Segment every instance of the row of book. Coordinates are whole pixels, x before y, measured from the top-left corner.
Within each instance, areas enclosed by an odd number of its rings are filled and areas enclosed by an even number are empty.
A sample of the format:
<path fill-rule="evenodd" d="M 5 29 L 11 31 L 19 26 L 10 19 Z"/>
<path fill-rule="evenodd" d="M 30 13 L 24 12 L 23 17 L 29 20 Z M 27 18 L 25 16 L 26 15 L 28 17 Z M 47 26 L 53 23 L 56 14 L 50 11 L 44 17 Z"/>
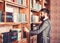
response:
<path fill-rule="evenodd" d="M 24 14 L 20 14 L 14 13 L 14 14 L 10 12 L 6 12 L 6 21 L 9 22 L 26 22 L 26 15 Z"/>
<path fill-rule="evenodd" d="M 20 9 L 19 8 L 7 5 L 6 5 L 5 9 L 6 13 L 6 21 L 9 22 L 26 22 L 26 14 L 22 13 L 20 13 Z"/>
<path fill-rule="evenodd" d="M 41 4 L 37 3 L 36 0 L 31 0 L 30 3 L 30 8 L 32 8 L 36 10 L 37 11 L 41 10 L 42 7 Z"/>
<path fill-rule="evenodd" d="M 18 4 L 26 6 L 26 0 L 8 0 L 6 1 L 13 2 L 18 3 Z"/>
<path fill-rule="evenodd" d="M 35 15 L 31 12 L 31 22 L 35 23 L 38 22 L 39 22 L 39 16 Z"/>
<path fill-rule="evenodd" d="M 4 26 L 0 27 L 5 30 L 2 30 L 0 29 L 2 32 L 0 32 L 1 34 L 0 33 L 1 37 L 0 35 L 1 39 L 0 37 L 0 43 L 12 43 L 14 41 L 18 41 L 22 39 L 22 38 L 26 38 L 26 31 L 25 33 L 22 29 L 18 28 L 13 28 L 10 26 L 5 26 L 3 27 Z M 8 28 L 9 31 L 7 31 Z"/>

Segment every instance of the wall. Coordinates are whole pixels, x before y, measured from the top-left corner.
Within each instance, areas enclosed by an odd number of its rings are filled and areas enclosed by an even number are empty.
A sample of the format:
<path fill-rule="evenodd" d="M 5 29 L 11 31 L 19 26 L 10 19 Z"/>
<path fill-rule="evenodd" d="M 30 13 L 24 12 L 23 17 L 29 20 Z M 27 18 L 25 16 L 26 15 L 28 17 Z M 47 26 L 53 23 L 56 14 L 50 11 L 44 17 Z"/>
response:
<path fill-rule="evenodd" d="M 60 43 L 60 9 L 59 11 L 60 7 L 60 0 L 49 0 L 52 2 L 50 3 L 51 5 L 50 9 L 51 7 L 51 43 Z"/>

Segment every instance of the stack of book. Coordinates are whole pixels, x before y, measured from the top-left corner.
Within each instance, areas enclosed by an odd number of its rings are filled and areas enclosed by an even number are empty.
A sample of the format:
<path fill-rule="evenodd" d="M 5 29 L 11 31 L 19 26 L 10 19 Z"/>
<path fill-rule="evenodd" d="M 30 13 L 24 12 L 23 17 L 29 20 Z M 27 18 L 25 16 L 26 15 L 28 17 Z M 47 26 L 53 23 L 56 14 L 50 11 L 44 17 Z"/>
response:
<path fill-rule="evenodd" d="M 13 22 L 13 13 L 10 12 L 6 12 L 6 22 Z"/>

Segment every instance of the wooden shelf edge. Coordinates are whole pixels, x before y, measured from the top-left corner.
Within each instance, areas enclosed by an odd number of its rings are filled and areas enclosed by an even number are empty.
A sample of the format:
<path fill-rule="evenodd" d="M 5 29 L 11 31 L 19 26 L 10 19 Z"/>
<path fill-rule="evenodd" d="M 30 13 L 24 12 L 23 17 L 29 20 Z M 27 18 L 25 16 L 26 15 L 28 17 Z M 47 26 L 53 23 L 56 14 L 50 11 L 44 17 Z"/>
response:
<path fill-rule="evenodd" d="M 41 22 L 32 22 L 30 23 L 37 24 L 41 24 Z"/>
<path fill-rule="evenodd" d="M 0 25 L 16 25 L 23 24 L 27 24 L 27 22 L 23 23 L 19 22 L 0 22 Z"/>
<path fill-rule="evenodd" d="M 34 12 L 39 12 L 39 11 L 33 8 L 31 8 L 31 11 Z"/>

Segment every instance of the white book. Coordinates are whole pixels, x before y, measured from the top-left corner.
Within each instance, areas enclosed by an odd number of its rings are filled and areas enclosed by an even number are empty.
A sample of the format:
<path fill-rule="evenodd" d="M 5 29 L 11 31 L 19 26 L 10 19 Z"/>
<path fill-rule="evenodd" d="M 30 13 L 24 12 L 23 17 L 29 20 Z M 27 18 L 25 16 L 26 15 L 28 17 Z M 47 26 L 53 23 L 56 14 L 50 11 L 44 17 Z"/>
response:
<path fill-rule="evenodd" d="M 24 14 L 20 14 L 19 17 L 19 22 L 26 22 L 26 15 Z"/>
<path fill-rule="evenodd" d="M 33 0 L 33 7 L 35 10 L 36 4 L 36 0 Z"/>
<path fill-rule="evenodd" d="M 17 2 L 20 6 L 22 4 L 22 0 L 17 0 Z"/>
<path fill-rule="evenodd" d="M 13 20 L 14 22 L 18 22 L 18 13 L 14 13 L 13 16 Z"/>
<path fill-rule="evenodd" d="M 39 3 L 39 9 L 40 11 L 42 7 Z"/>
<path fill-rule="evenodd" d="M 34 22 L 39 22 L 39 16 L 33 15 L 33 19 L 32 17 L 33 21 Z"/>
<path fill-rule="evenodd" d="M 26 0 L 23 0 L 22 4 L 23 2 L 23 6 L 26 6 Z"/>
<path fill-rule="evenodd" d="M 30 8 L 33 8 L 32 1 L 33 0 L 30 0 Z"/>
<path fill-rule="evenodd" d="M 5 10 L 7 12 L 13 12 L 13 7 L 11 6 L 6 5 Z"/>

